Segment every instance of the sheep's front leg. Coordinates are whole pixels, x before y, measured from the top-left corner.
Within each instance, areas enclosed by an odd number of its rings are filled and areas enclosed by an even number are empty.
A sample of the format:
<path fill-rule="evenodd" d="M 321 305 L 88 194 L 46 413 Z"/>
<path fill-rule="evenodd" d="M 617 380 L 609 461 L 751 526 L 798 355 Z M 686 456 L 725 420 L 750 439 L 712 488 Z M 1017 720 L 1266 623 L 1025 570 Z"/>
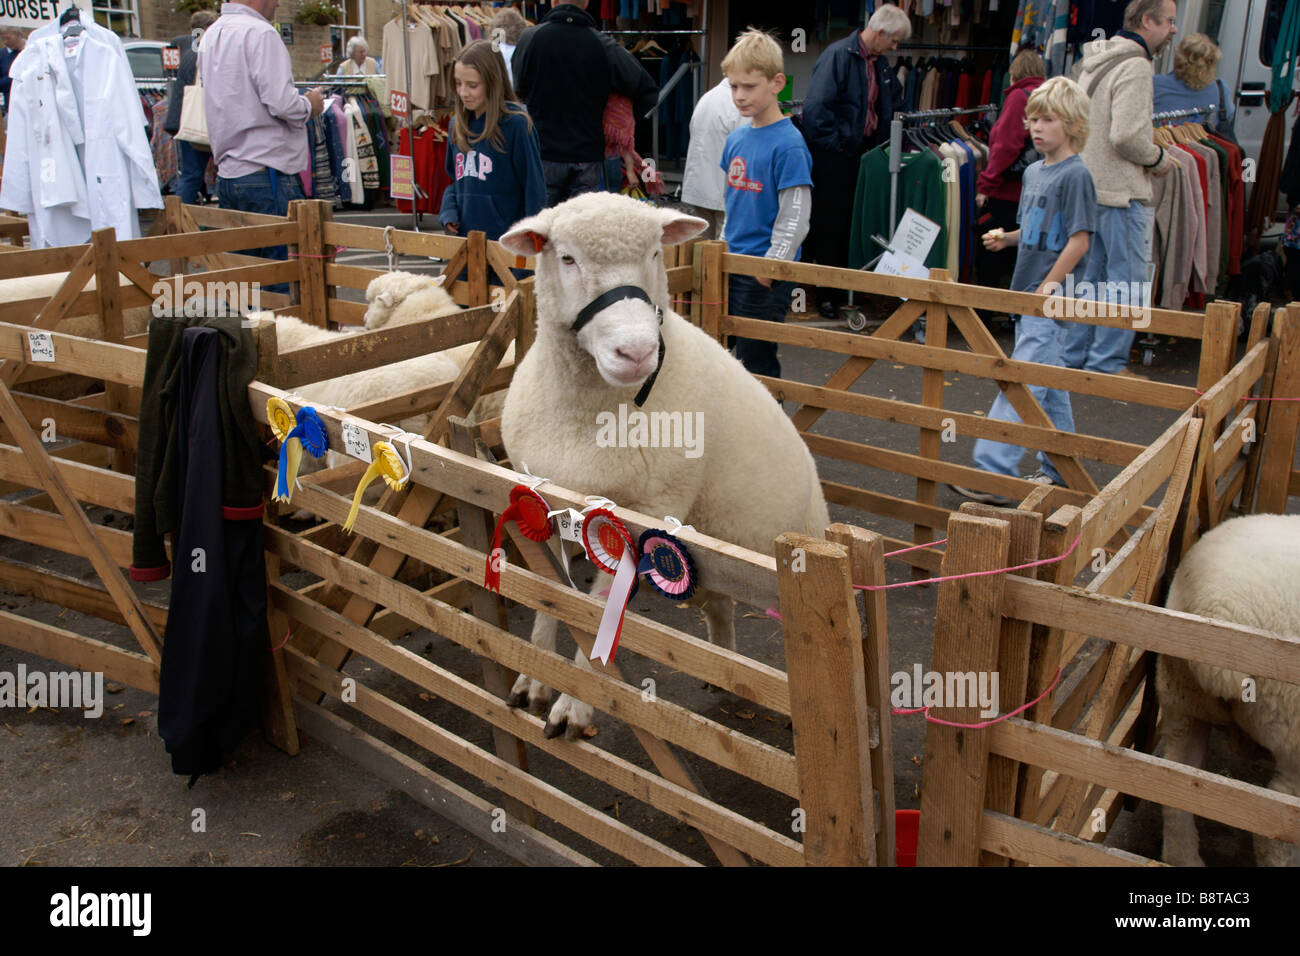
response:
<path fill-rule="evenodd" d="M 729 650 L 735 651 L 734 612 L 735 601 L 728 595 L 718 592 L 707 592 L 701 604 L 706 620 L 708 636 L 711 643 Z"/>
<path fill-rule="evenodd" d="M 561 694 L 551 709 L 543 734 L 548 738 L 552 738 L 564 731 L 567 739 L 574 740 L 582 736 L 588 736 L 587 729 L 593 725 L 594 708 L 566 694 Z M 612 585 L 613 578 L 603 573 L 597 573 L 589 592 L 597 596 Z M 590 660 L 579 646 L 574 659 L 578 666 L 587 670 L 593 669 Z"/>
<path fill-rule="evenodd" d="M 529 711 L 539 716 L 547 710 L 551 701 L 551 690 L 540 682 L 520 672 L 507 701 L 508 706 L 515 708 L 521 707 L 527 704 Z M 533 644 L 543 650 L 555 652 L 558 621 L 554 618 L 539 612 L 536 615 L 530 639 Z"/>
<path fill-rule="evenodd" d="M 1165 759 L 1199 768 L 1203 766 L 1207 750 L 1210 724 L 1186 714 L 1173 712 L 1167 707 L 1165 717 Z M 1193 813 L 1164 805 L 1163 810 L 1163 859 L 1168 865 L 1201 867 L 1205 865 L 1199 853 L 1199 839 Z"/>
<path fill-rule="evenodd" d="M 1254 834 L 1254 850 L 1258 866 L 1279 867 L 1300 867 L 1300 846 L 1274 839 L 1258 834 Z M 1277 773 L 1269 784 L 1270 789 L 1289 795 L 1300 795 L 1300 765 L 1284 766 L 1279 759 Z"/>

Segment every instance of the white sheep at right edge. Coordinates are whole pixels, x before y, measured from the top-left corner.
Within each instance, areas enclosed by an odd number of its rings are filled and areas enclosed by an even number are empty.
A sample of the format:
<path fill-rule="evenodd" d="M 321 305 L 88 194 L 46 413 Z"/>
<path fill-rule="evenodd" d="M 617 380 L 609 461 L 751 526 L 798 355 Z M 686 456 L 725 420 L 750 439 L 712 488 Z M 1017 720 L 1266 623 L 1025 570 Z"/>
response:
<path fill-rule="evenodd" d="M 657 518 L 672 515 L 704 534 L 770 555 L 777 535 L 791 530 L 821 538 L 830 519 L 813 458 L 781 405 L 725 348 L 672 310 L 660 244 L 678 244 L 706 228 L 704 220 L 604 192 L 581 195 L 518 223 L 500 239 L 516 255 L 536 255 L 536 341 L 515 372 L 502 415 L 502 436 L 512 464 L 564 487 L 609 499 L 619 505 Z M 702 425 L 696 449 L 611 444 L 601 422 L 637 412 L 678 414 Z M 712 643 L 734 650 L 734 600 L 720 593 L 697 592 Z M 591 723 L 592 707 L 563 694 L 549 710 L 545 734 L 578 737 Z M 539 712 L 549 705 L 550 689 L 520 674 L 509 703 Z M 531 637 L 536 645 L 554 651 L 557 621 L 538 613 Z M 611 579 L 598 573 L 592 592 L 608 587 Z M 649 380 L 651 384 L 640 409 L 635 403 Z M 590 667 L 580 649 L 577 663 Z"/>
<path fill-rule="evenodd" d="M 1251 515 L 1230 520 L 1207 532 L 1187 553 L 1177 570 L 1165 605 L 1171 609 L 1273 632 L 1300 642 L 1300 515 Z M 1269 788 L 1284 794 L 1300 797 L 1300 686 L 1265 677 L 1255 680 L 1253 697 L 1244 693 L 1251 675 L 1162 654 L 1157 662 L 1157 689 L 1161 707 L 1165 758 L 1200 768 L 1205 759 L 1210 725 L 1236 725 L 1271 752 L 1277 765 Z M 1163 860 L 1172 865 L 1203 866 L 1194 815 L 1166 805 L 1163 810 Z M 1266 866 L 1300 865 L 1300 847 L 1255 834 L 1256 862 Z"/>

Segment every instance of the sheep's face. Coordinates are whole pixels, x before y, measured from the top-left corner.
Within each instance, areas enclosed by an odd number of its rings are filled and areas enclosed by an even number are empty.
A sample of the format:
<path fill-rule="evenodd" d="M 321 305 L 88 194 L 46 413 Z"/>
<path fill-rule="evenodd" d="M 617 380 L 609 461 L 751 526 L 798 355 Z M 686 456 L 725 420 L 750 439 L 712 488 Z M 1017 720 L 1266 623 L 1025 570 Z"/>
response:
<path fill-rule="evenodd" d="M 708 227 L 703 220 L 608 193 L 582 195 L 517 224 L 501 238 L 502 245 L 519 255 L 536 255 L 539 334 L 571 339 L 576 346 L 590 355 L 601 378 L 612 387 L 639 386 L 657 368 L 660 337 L 660 313 L 670 309 L 661 245 L 681 242 Z M 651 299 L 625 298 L 604 306 L 574 331 L 580 313 L 603 294 L 622 286 L 643 290 Z"/>

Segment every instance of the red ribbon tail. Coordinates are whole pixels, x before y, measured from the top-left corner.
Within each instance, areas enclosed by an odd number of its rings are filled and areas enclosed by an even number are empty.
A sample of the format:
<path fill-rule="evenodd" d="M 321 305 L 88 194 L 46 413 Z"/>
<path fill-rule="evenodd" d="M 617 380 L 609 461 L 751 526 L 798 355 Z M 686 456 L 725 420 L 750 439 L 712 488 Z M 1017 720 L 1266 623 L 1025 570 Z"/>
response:
<path fill-rule="evenodd" d="M 504 559 L 504 553 L 501 547 L 503 527 L 512 509 L 508 507 L 496 524 L 490 547 L 485 564 L 484 588 L 499 593 L 500 589 L 500 566 Z"/>

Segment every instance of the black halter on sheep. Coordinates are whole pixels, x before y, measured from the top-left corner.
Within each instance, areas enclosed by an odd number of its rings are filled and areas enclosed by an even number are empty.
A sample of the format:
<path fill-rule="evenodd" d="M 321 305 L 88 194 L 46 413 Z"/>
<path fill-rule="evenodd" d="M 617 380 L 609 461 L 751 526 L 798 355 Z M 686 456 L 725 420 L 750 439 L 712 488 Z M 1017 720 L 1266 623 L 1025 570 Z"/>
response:
<path fill-rule="evenodd" d="M 502 435 L 511 461 L 564 487 L 607 498 L 622 506 L 656 517 L 670 515 L 692 525 L 700 533 L 770 555 L 775 537 L 786 530 L 822 536 L 829 518 L 812 457 L 791 422 L 767 389 L 718 343 L 672 310 L 660 246 L 686 240 L 706 228 L 704 220 L 607 193 L 582 195 L 516 224 L 500 241 L 515 254 L 536 254 L 537 337 L 533 346 L 516 369 L 502 415 Z M 705 579 L 692 602 L 702 605 L 712 643 L 734 649 L 733 600 L 709 590 Z M 580 734 L 591 723 L 591 707 L 563 695 L 549 711 L 547 734 Z M 545 708 L 551 691 L 521 674 L 510 703 Z M 554 650 L 557 622 L 539 613 L 533 629 L 533 643 Z M 633 430 L 608 428 L 609 421 L 635 416 L 649 420 L 652 438 L 643 442 Z"/>

